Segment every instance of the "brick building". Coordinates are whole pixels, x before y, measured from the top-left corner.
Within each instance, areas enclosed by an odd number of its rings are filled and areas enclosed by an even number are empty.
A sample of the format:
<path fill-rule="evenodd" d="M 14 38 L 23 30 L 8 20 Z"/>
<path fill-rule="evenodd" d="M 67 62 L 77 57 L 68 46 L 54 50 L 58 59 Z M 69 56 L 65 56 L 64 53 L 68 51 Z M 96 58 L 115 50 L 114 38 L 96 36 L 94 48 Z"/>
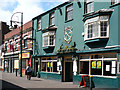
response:
<path fill-rule="evenodd" d="M 1 20 L 0 25 L 0 70 L 3 70 L 3 64 L 4 60 L 3 56 L 4 52 L 4 34 L 8 33 L 9 31 L 9 26 L 5 23 L 7 22 L 2 22 Z"/>
<path fill-rule="evenodd" d="M 5 63 L 4 67 L 4 70 L 8 72 L 12 73 L 16 70 L 15 69 L 20 67 L 20 62 L 19 57 L 20 59 L 19 55 L 20 57 L 20 35 L 21 27 L 18 27 L 16 28 L 10 32 L 5 35 L 4 36 L 5 40 L 4 45 L 5 52 L 4 59 L 5 57 L 4 65 Z M 23 56 L 22 63 L 22 72 L 25 73 L 26 66 L 29 64 L 31 65 L 31 61 L 32 47 L 32 41 L 27 39 L 32 38 L 32 21 L 30 21 L 26 23 L 23 26 L 23 33 L 22 38 L 23 36 L 22 43 Z"/>

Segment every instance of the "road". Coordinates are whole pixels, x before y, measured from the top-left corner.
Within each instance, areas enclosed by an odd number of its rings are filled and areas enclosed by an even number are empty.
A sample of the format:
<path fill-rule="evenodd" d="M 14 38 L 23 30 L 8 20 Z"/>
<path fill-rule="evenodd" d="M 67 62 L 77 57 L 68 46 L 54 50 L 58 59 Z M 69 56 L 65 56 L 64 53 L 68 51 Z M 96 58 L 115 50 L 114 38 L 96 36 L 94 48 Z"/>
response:
<path fill-rule="evenodd" d="M 75 90 L 73 89 L 78 90 L 90 90 L 89 88 L 85 89 L 87 88 L 78 88 L 78 85 L 75 85 L 71 82 L 66 83 L 66 82 L 55 81 L 53 80 L 48 80 L 35 77 L 32 77 L 31 80 L 27 80 L 25 75 L 22 77 L 19 76 L 19 74 L 16 78 L 15 73 L 11 73 L 1 72 L 0 70 L 0 89 L 5 90 L 10 90 L 8 89 L 16 90 L 20 89 L 18 90 L 26 90 L 30 89 L 28 90 L 41 89 L 39 90 L 46 89 L 44 90 L 48 89 L 57 90 L 55 89 L 70 90 Z M 92 89 L 95 90 L 120 90 L 118 89 Z"/>

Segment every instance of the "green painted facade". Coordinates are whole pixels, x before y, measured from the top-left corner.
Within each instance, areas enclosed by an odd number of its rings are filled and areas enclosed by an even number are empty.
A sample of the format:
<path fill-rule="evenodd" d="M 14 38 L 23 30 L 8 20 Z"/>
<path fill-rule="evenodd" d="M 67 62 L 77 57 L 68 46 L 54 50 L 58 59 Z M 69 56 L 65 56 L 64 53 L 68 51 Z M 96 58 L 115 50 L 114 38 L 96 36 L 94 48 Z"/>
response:
<path fill-rule="evenodd" d="M 109 9 L 113 10 L 111 14 L 110 13 L 109 26 L 109 38 L 105 39 L 99 39 L 99 38 L 91 40 L 84 41 L 84 38 L 82 34 L 84 31 L 84 23 L 83 18 L 88 14 L 84 14 L 84 2 L 66 2 L 62 4 L 40 15 L 34 18 L 33 19 L 33 39 L 35 39 L 33 42 L 33 69 L 35 69 L 35 59 L 38 58 L 39 65 L 38 71 L 41 77 L 41 78 L 50 79 L 54 80 L 63 81 L 63 68 L 64 70 L 63 61 L 62 64 L 62 71 L 60 74 L 44 72 L 41 72 L 40 68 L 41 66 L 40 61 L 41 63 L 41 57 L 51 57 L 53 56 L 62 57 L 62 58 L 68 55 L 74 56 L 75 55 L 77 56 L 85 54 L 93 54 L 108 53 L 112 52 L 117 54 L 117 70 L 118 68 L 118 64 L 120 57 L 119 53 L 120 47 L 119 48 L 120 42 L 120 24 L 119 26 L 120 20 L 120 5 L 111 5 L 111 2 L 94 2 L 94 12 L 95 12 L 102 9 Z M 49 47 L 43 47 L 43 40 L 42 36 L 43 32 L 47 32 L 51 26 L 49 24 L 49 16 L 51 12 L 55 12 L 55 25 L 57 28 L 55 32 L 55 46 L 53 50 L 54 51 L 50 51 Z M 120 87 L 120 80 L 118 72 L 116 78 L 102 77 L 94 76 L 93 79 L 96 88 L 116 88 Z M 64 45 L 61 47 L 65 48 L 65 46 L 71 47 L 75 42 L 75 48 L 78 50 L 73 53 L 73 52 L 62 53 L 62 54 L 57 52 L 57 51 L 62 44 Z M 72 27 L 72 36 L 71 41 L 69 44 L 64 41 L 64 29 L 68 27 Z M 69 5 L 73 5 L 73 19 L 69 21 L 66 21 L 66 7 Z M 78 72 L 79 65 L 79 61 L 76 62 L 78 62 L 77 67 L 77 75 L 73 75 L 73 83 L 79 85 L 81 78 L 82 75 L 79 75 Z M 37 23 L 39 18 L 41 18 L 42 24 L 41 23 L 42 28 L 41 30 L 37 30 Z M 115 46 L 113 47 L 104 48 L 108 46 Z M 85 17 L 88 18 L 90 18 L 90 16 Z M 46 50 L 49 51 L 51 52 L 46 52 Z M 94 17 L 94 16 L 95 15 L 91 16 Z"/>

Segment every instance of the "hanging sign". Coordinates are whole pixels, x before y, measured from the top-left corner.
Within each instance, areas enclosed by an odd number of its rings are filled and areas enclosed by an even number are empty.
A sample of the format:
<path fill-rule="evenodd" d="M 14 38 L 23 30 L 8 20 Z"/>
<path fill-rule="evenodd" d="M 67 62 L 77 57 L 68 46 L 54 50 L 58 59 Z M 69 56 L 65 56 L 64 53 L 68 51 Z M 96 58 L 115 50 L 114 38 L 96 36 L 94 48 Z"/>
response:
<path fill-rule="evenodd" d="M 101 69 L 101 61 L 97 61 L 97 69 Z"/>
<path fill-rule="evenodd" d="M 96 67 L 96 61 L 92 61 L 92 68 L 95 69 Z"/>
<path fill-rule="evenodd" d="M 28 52 L 26 53 L 22 53 L 22 58 L 30 58 L 30 53 Z M 21 54 L 19 54 L 19 61 L 21 58 Z"/>

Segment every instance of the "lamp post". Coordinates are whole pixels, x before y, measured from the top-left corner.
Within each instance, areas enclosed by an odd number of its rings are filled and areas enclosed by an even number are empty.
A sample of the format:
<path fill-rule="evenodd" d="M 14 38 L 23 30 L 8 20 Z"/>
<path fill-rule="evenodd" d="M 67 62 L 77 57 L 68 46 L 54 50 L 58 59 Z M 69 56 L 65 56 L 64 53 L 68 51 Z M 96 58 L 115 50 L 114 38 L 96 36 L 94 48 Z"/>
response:
<path fill-rule="evenodd" d="M 23 13 L 21 12 L 18 12 L 14 13 L 11 17 L 10 23 L 11 25 L 10 24 L 11 28 L 13 28 L 12 23 L 12 22 L 15 23 L 20 23 L 21 25 L 21 35 L 20 39 L 21 37 L 20 42 L 20 56 L 21 54 L 20 61 L 20 77 L 22 77 L 22 36 L 23 24 Z M 21 15 L 21 22 L 17 21 L 12 21 L 13 16 L 16 14 L 17 14 L 20 13 Z"/>

